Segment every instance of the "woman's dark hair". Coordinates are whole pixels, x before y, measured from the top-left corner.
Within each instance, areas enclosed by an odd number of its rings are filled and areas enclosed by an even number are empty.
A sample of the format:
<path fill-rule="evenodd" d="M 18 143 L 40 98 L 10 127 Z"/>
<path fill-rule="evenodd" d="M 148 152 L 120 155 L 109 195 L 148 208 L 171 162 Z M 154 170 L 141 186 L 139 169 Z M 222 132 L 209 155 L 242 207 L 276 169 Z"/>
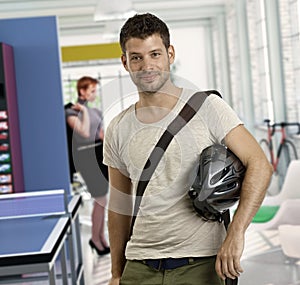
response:
<path fill-rule="evenodd" d="M 148 37 L 154 34 L 158 34 L 162 39 L 164 46 L 168 49 L 170 45 L 170 37 L 169 30 L 167 26 L 164 22 L 154 15 L 149 13 L 143 14 L 137 14 L 127 20 L 121 29 L 120 34 L 119 42 L 123 53 L 127 52 L 126 51 L 125 45 L 128 40 L 132 38 L 146 39 Z"/>

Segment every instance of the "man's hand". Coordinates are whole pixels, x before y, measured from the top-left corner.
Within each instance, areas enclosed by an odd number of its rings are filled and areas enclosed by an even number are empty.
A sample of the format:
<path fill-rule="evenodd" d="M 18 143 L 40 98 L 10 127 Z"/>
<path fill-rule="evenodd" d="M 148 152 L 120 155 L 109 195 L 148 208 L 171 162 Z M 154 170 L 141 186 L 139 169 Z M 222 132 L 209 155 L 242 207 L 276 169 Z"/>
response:
<path fill-rule="evenodd" d="M 120 283 L 120 278 L 116 278 L 112 277 L 109 282 L 108 285 L 119 285 Z"/>
<path fill-rule="evenodd" d="M 234 232 L 229 232 L 219 251 L 217 255 L 216 265 L 215 266 L 217 274 L 224 280 L 228 277 L 228 278 L 233 279 L 237 278 L 243 270 L 240 264 L 240 260 L 244 247 L 244 235 L 241 231 L 240 233 Z"/>

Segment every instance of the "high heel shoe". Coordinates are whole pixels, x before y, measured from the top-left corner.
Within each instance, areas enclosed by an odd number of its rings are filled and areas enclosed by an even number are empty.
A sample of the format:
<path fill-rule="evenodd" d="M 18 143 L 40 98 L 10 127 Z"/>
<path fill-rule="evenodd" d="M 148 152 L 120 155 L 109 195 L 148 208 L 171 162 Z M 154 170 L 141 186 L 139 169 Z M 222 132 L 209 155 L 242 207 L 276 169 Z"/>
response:
<path fill-rule="evenodd" d="M 105 251 L 107 251 L 107 253 L 110 253 L 110 247 L 105 246 L 102 244 L 104 248 Z"/>
<path fill-rule="evenodd" d="M 110 253 L 110 248 L 108 247 L 104 247 L 104 249 L 103 250 L 99 250 L 91 239 L 89 240 L 89 244 L 92 250 L 96 250 L 97 254 L 100 256 Z"/>

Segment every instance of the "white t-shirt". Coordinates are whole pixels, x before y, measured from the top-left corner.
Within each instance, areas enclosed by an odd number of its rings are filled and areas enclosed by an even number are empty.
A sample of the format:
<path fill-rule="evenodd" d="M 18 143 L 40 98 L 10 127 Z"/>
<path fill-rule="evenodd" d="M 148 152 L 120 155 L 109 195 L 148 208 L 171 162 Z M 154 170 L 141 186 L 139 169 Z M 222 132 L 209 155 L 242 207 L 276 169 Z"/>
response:
<path fill-rule="evenodd" d="M 223 99 L 213 94 L 208 96 L 199 111 L 183 129 L 174 137 L 163 156 L 150 181 L 144 194 L 131 238 L 126 247 L 126 258 L 130 260 L 137 259 L 174 258 L 204 256 L 211 256 L 216 254 L 226 234 L 224 225 L 218 222 L 207 222 L 200 218 L 193 208 L 191 200 L 188 195 L 188 191 L 195 178 L 195 171 L 200 154 L 203 149 L 215 143 L 221 143 L 228 132 L 242 123 L 236 114 Z M 104 143 L 104 163 L 119 170 L 131 179 L 135 191 L 144 165 L 157 142 L 168 125 L 195 91 L 184 89 L 176 105 L 168 115 L 158 122 L 151 124 L 141 123 L 136 117 L 134 104 L 113 119 L 106 131 Z"/>

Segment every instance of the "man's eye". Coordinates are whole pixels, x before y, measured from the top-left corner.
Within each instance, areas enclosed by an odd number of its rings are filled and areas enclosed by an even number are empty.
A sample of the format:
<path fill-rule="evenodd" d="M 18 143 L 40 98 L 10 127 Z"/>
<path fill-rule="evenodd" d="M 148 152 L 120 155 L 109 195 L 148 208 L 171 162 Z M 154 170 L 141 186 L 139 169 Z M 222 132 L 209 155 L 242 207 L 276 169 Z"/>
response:
<path fill-rule="evenodd" d="M 137 56 L 132 56 L 131 59 L 133 61 L 137 61 L 141 60 L 141 57 Z"/>
<path fill-rule="evenodd" d="M 151 56 L 155 57 L 159 57 L 160 55 L 160 53 L 156 52 L 151 54 L 153 55 Z"/>

